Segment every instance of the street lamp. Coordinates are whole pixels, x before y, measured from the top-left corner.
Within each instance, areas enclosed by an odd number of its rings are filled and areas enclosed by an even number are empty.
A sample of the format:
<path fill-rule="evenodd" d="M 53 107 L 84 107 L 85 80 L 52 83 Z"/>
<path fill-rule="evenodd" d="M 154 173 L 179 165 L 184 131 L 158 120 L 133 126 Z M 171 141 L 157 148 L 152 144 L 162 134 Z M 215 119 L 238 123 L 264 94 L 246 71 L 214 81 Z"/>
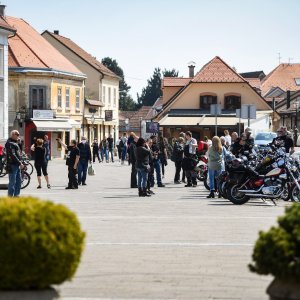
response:
<path fill-rule="evenodd" d="M 92 127 L 91 138 L 92 136 L 91 141 L 95 140 L 94 139 L 94 124 L 95 120 L 94 113 L 92 113 L 91 120 Z"/>

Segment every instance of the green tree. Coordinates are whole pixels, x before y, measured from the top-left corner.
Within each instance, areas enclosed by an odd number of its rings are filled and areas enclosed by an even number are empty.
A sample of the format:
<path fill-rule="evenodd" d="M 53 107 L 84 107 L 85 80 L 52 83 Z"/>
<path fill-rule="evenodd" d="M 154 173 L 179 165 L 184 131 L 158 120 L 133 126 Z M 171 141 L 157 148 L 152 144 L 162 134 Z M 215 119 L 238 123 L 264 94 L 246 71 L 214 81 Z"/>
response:
<path fill-rule="evenodd" d="M 102 59 L 102 64 L 104 65 L 113 72 L 121 78 L 120 82 L 119 83 L 119 95 L 120 93 L 119 102 L 119 109 L 124 111 L 125 110 L 136 110 L 137 108 L 137 104 L 129 94 L 131 87 L 126 83 L 124 74 L 123 70 L 118 64 L 116 60 L 109 57 L 106 57 Z"/>
<path fill-rule="evenodd" d="M 148 79 L 146 87 L 142 89 L 142 91 L 141 95 L 137 94 L 138 104 L 139 107 L 144 106 L 152 106 L 158 98 L 162 96 L 161 89 L 161 81 L 163 76 L 166 77 L 178 77 L 179 72 L 174 69 L 161 71 L 161 69 L 156 67 L 150 79 Z"/>

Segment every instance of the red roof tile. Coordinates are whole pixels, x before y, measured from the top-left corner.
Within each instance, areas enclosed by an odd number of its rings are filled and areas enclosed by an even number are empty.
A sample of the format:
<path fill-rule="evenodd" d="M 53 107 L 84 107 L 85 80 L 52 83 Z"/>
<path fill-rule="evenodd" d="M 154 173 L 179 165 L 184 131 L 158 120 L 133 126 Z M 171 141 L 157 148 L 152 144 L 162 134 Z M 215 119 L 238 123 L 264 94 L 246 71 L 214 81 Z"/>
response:
<path fill-rule="evenodd" d="M 57 50 L 49 43 L 33 28 L 24 20 L 12 17 L 6 17 L 7 22 L 17 30 L 16 36 L 9 38 L 9 67 L 20 67 L 43 68 L 49 68 L 65 72 L 76 74 L 81 74 L 83 73 L 79 70 Z"/>
<path fill-rule="evenodd" d="M 244 78 L 251 86 L 257 89 L 260 89 L 261 87 L 261 80 L 258 78 Z"/>
<path fill-rule="evenodd" d="M 165 87 L 182 87 L 189 83 L 189 82 L 191 79 L 192 78 L 175 77 L 164 77 L 162 81 L 162 88 Z"/>
<path fill-rule="evenodd" d="M 12 32 L 13 34 L 16 30 L 16 29 L 9 25 L 5 19 L 1 16 L 0 17 L 0 28 L 2 28 Z"/>
<path fill-rule="evenodd" d="M 150 106 L 143 106 L 137 111 L 120 111 L 119 120 L 120 120 L 124 121 L 127 117 L 129 119 L 129 123 L 131 130 L 134 129 L 140 128 L 140 120 L 150 120 L 146 118 L 150 110 L 152 110 L 152 107 Z M 122 126 L 126 123 L 122 122 Z"/>
<path fill-rule="evenodd" d="M 192 80 L 192 82 L 245 82 L 245 80 L 230 67 L 219 57 L 217 55 L 216 57 L 212 59 L 212 60 L 202 67 L 202 68 L 195 76 Z"/>
<path fill-rule="evenodd" d="M 49 33 L 48 34 L 50 35 L 70 50 L 76 54 L 82 59 L 92 66 L 93 67 L 102 73 L 106 75 L 114 77 L 118 77 L 117 75 L 110 70 L 104 65 L 95 58 L 80 47 L 70 39 L 66 37 L 62 36 L 58 34 L 55 34 L 49 31 L 46 31 L 41 34 Z"/>
<path fill-rule="evenodd" d="M 285 64 L 283 63 L 278 66 L 265 77 L 262 81 L 261 87 L 262 93 L 262 95 L 264 95 L 273 87 L 278 87 L 285 91 L 289 90 L 294 91 L 300 90 L 300 86 L 296 86 L 295 78 L 300 78 L 300 65 L 299 63 L 291 64 Z"/>

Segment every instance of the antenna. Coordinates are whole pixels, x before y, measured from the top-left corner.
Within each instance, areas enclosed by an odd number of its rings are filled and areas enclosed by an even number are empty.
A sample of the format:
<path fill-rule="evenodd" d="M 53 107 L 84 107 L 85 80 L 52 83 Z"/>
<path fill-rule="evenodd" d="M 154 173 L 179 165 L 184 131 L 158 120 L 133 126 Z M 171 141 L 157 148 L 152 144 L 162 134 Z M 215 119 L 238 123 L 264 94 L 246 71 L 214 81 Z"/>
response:
<path fill-rule="evenodd" d="M 289 64 L 292 62 L 290 61 L 294 59 L 289 57 L 288 60 L 288 64 Z"/>
<path fill-rule="evenodd" d="M 280 54 L 280 52 L 276 54 L 278 54 L 279 65 L 281 62 L 281 58 L 282 58 Z"/>

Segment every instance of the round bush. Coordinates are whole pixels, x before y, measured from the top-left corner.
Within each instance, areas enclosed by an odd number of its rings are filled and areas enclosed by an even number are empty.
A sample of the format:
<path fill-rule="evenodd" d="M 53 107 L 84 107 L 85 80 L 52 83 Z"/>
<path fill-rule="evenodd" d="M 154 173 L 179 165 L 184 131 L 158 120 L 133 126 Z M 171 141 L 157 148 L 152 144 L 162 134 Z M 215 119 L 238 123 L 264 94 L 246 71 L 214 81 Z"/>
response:
<path fill-rule="evenodd" d="M 275 277 L 284 281 L 295 282 L 300 282 L 300 208 L 299 204 L 295 204 L 290 207 L 286 208 L 286 212 L 284 216 L 278 218 L 278 222 L 279 226 L 273 227 L 267 232 L 260 232 L 252 256 L 254 263 L 249 265 L 251 271 L 264 275 L 271 274 Z"/>
<path fill-rule="evenodd" d="M 64 206 L 30 197 L 21 197 L 19 198 L 0 198 L 0 289 L 40 289 L 49 287 L 52 284 L 59 284 L 66 280 L 70 280 L 74 274 L 78 266 L 83 249 L 85 235 L 82 231 L 76 215 Z"/>

